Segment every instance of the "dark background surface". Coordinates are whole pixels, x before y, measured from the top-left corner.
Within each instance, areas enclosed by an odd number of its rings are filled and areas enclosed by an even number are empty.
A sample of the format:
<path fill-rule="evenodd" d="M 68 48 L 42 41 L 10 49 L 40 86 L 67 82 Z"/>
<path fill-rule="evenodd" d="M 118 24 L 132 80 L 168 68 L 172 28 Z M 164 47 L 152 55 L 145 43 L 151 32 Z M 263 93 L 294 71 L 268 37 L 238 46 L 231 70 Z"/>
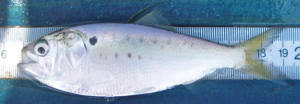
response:
<path fill-rule="evenodd" d="M 155 7 L 160 7 L 164 16 L 172 25 L 183 26 L 279 26 L 300 26 L 300 1 L 296 0 L 173 0 L 172 2 L 161 4 Z M 96 0 L 10 0 L 0 0 L 0 26 L 4 27 L 9 26 L 56 26 L 80 23 L 84 23 L 93 21 L 100 22 L 119 22 L 126 23 L 128 19 L 139 11 L 150 5 L 167 0 L 156 1 L 146 0 L 110 0 L 109 2 L 105 0 L 102 1 Z M 116 98 L 112 103 L 131 103 L 142 104 L 146 103 L 153 104 L 170 104 L 179 103 L 183 104 L 194 103 L 280 103 L 299 103 L 300 91 L 299 87 L 300 81 L 296 80 L 294 86 L 285 86 L 262 80 L 216 80 L 212 81 L 199 81 L 192 87 L 197 89 L 190 90 L 184 86 L 178 86 L 172 89 L 152 94 Z M 0 82 L 0 101 L 3 103 L 107 103 L 104 98 L 98 97 L 89 97 L 73 95 L 54 91 L 36 84 L 31 81 L 25 80 L 4 80 L 3 78 Z M 152 10 L 150 9 L 143 14 Z"/>
<path fill-rule="evenodd" d="M 300 0 L 171 0 L 173 1 L 158 5 L 161 9 L 164 17 L 174 25 L 189 26 L 272 26 L 276 25 L 285 26 L 300 26 Z M 56 26 L 60 25 L 91 21 L 104 22 L 126 22 L 132 16 L 139 11 L 150 5 L 160 2 L 168 1 L 170 0 L 92 0 L 0 0 L 0 26 L 47 26 L 51 25 Z"/>
<path fill-rule="evenodd" d="M 114 98 L 114 101 L 108 102 L 104 98 L 100 97 L 90 97 L 74 95 L 52 90 L 46 87 L 42 87 L 34 82 L 27 80 L 0 80 L 0 99 L 3 103 L 12 104 L 26 103 L 29 104 L 35 103 L 48 104 L 54 103 L 57 104 L 90 103 L 98 103 L 129 104 L 197 104 L 218 103 L 222 104 L 227 103 L 234 104 L 257 103 L 261 104 L 268 103 L 276 104 L 295 103 L 299 103 L 300 91 L 299 87 L 300 81 L 295 81 L 295 86 L 285 86 L 273 83 L 269 81 L 259 80 L 208 80 L 200 81 L 194 84 L 192 90 L 191 90 L 185 86 L 181 85 L 168 90 L 151 94 L 133 96 L 125 97 L 120 97 Z"/>

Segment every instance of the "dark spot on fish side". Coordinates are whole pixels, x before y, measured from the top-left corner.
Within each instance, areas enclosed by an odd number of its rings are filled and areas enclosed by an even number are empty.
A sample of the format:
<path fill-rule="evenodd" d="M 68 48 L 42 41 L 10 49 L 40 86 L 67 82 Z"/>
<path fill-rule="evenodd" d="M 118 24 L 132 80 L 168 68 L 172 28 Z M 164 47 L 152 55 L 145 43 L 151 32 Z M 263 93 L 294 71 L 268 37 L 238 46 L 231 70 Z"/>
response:
<path fill-rule="evenodd" d="M 130 36 L 128 34 L 126 37 L 127 42 L 128 41 L 130 40 Z"/>
<path fill-rule="evenodd" d="M 157 42 L 157 38 L 156 38 L 153 40 L 153 44 L 156 44 Z"/>
<path fill-rule="evenodd" d="M 143 43 L 143 38 L 142 35 L 139 39 L 140 43 Z"/>
<path fill-rule="evenodd" d="M 90 37 L 89 41 L 92 46 L 96 44 L 97 42 L 97 37 L 95 36 L 91 38 Z"/>
<path fill-rule="evenodd" d="M 113 40 L 117 39 L 116 38 L 115 34 L 113 34 Z"/>
<path fill-rule="evenodd" d="M 118 58 L 118 54 L 116 52 L 115 54 L 115 58 L 117 59 Z"/>
<path fill-rule="evenodd" d="M 100 53 L 100 57 L 102 57 L 102 53 Z"/>
<path fill-rule="evenodd" d="M 171 40 L 170 39 L 167 41 L 167 45 L 170 45 L 171 44 Z"/>
<path fill-rule="evenodd" d="M 192 43 L 191 46 L 192 48 L 194 45 L 194 43 Z"/>
<path fill-rule="evenodd" d="M 187 41 L 185 40 L 184 39 L 183 45 L 186 45 Z"/>
<path fill-rule="evenodd" d="M 129 52 L 128 54 L 128 58 L 131 58 L 131 54 Z"/>
<path fill-rule="evenodd" d="M 141 59 L 142 58 L 141 55 L 138 55 L 138 59 Z"/>
<path fill-rule="evenodd" d="M 161 46 L 161 49 L 164 49 L 164 46 Z"/>

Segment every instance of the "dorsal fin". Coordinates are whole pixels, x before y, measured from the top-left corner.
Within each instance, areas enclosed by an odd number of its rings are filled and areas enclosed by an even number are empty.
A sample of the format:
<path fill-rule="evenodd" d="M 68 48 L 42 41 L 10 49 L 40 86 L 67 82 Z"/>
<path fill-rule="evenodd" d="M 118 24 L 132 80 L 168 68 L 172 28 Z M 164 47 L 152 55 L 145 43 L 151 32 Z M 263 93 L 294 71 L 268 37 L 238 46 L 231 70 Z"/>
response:
<path fill-rule="evenodd" d="M 162 3 L 166 3 L 166 2 L 162 2 L 160 3 L 158 3 L 151 5 L 140 11 L 129 19 L 128 22 L 128 23 L 132 23 L 148 26 L 162 29 L 171 31 L 176 32 L 177 32 L 176 29 L 174 29 L 171 25 L 163 16 L 161 12 L 161 9 L 159 8 L 157 8 L 147 14 L 139 19 L 135 21 L 134 21 L 137 16 L 146 10 L 154 6 Z M 170 1 L 166 1 L 168 2 Z"/>
<path fill-rule="evenodd" d="M 134 23 L 134 21 L 137 17 L 139 15 L 144 12 L 150 8 L 159 4 L 166 3 L 166 2 L 158 2 L 160 3 L 156 3 L 145 8 L 141 10 L 132 16 L 131 17 L 127 22 L 128 23 Z M 170 1 L 166 1 L 168 2 Z"/>
<path fill-rule="evenodd" d="M 149 24 L 153 24 L 157 25 L 155 24 L 164 25 L 171 25 L 162 15 L 161 11 L 158 9 L 154 9 L 154 10 L 144 16 L 133 23 L 146 25 Z"/>
<path fill-rule="evenodd" d="M 161 11 L 158 9 L 156 9 L 152 11 L 136 21 L 133 23 L 137 24 L 153 27 L 162 29 L 171 31 L 176 32 L 177 32 L 171 25 L 162 15 Z"/>

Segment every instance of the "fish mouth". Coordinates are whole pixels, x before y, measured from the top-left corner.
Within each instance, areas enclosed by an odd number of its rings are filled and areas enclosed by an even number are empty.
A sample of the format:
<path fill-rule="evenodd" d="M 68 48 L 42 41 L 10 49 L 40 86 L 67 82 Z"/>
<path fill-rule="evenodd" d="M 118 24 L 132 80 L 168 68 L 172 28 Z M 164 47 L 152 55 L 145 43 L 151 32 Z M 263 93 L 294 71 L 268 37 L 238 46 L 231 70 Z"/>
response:
<path fill-rule="evenodd" d="M 21 51 L 22 64 L 23 63 L 37 63 L 39 58 L 38 57 L 38 56 L 31 51 L 33 47 L 27 46 L 25 46 Z"/>
<path fill-rule="evenodd" d="M 40 77 L 41 75 L 41 69 L 42 67 L 37 63 L 20 63 L 18 64 L 17 65 L 17 66 L 20 71 L 30 75 L 36 78 Z"/>
<path fill-rule="evenodd" d="M 28 66 L 28 64 L 34 64 L 32 63 L 36 64 L 37 63 L 39 58 L 37 58 L 39 57 L 30 51 L 27 50 L 29 50 L 28 47 L 29 46 L 25 46 L 21 51 L 21 54 L 22 62 L 18 64 L 17 63 L 17 67 L 22 71 L 26 71 L 26 69 Z"/>
<path fill-rule="evenodd" d="M 23 71 L 27 68 L 28 64 L 23 63 L 19 63 L 18 65 L 17 63 L 17 67 L 21 70 Z"/>
<path fill-rule="evenodd" d="M 30 51 L 26 51 L 24 54 L 22 51 L 22 63 L 19 63 L 17 66 L 18 68 L 22 70 L 26 69 L 27 66 L 28 68 L 28 64 L 36 64 L 38 61 L 38 56 L 37 56 L 31 52 Z"/>
<path fill-rule="evenodd" d="M 27 64 L 23 63 L 19 63 L 18 65 L 17 63 L 17 67 L 21 70 L 20 71 L 30 75 L 31 76 L 35 78 L 40 78 L 41 76 L 41 74 L 39 68 L 41 68 L 40 65 L 39 65 L 36 63 L 31 63 Z"/>
<path fill-rule="evenodd" d="M 32 45 L 28 45 L 22 48 L 24 49 L 21 50 L 21 54 L 22 62 L 17 64 L 17 66 L 20 71 L 30 75 L 31 76 L 35 78 L 43 78 L 44 76 L 43 69 L 44 67 L 40 65 L 40 60 L 41 60 L 39 55 L 35 54 L 32 50 L 33 50 L 33 46 Z"/>

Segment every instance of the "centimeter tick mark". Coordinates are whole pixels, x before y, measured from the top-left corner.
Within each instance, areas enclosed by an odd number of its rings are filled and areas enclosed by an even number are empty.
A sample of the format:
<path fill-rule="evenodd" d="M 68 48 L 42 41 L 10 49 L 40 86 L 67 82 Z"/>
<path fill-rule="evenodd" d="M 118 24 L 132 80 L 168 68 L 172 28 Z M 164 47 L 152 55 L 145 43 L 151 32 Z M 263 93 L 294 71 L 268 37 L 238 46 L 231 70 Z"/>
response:
<path fill-rule="evenodd" d="M 283 68 L 284 66 L 284 60 L 285 62 L 284 58 L 282 62 Z"/>
<path fill-rule="evenodd" d="M 284 47 L 284 40 L 282 40 L 282 47 Z"/>
<path fill-rule="evenodd" d="M 261 46 L 262 48 L 263 41 L 261 38 Z"/>

